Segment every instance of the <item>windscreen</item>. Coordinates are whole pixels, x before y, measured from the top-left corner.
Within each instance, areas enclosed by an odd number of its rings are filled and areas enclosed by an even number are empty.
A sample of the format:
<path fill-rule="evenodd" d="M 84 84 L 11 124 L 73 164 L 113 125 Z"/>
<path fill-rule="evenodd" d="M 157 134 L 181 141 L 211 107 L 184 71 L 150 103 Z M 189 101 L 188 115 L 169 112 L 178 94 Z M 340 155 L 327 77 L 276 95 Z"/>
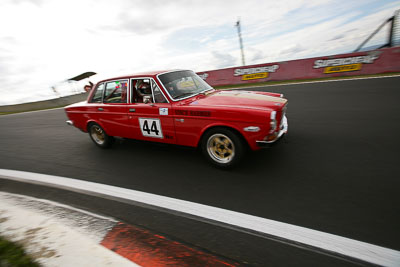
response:
<path fill-rule="evenodd" d="M 160 81 L 161 81 L 168 93 L 173 99 L 177 100 L 207 91 L 213 89 L 210 85 L 209 85 L 195 73 L 192 71 L 175 71 L 177 72 L 172 72 L 160 75 L 159 76 Z"/>

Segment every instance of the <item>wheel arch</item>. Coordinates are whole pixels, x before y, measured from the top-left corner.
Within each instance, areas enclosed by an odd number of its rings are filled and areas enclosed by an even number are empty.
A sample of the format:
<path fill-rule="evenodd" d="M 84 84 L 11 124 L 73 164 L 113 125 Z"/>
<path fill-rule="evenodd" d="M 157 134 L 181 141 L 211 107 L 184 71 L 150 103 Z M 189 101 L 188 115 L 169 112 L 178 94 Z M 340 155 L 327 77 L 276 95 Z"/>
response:
<path fill-rule="evenodd" d="M 239 129 L 232 125 L 222 124 L 213 124 L 209 125 L 202 130 L 197 141 L 196 147 L 200 147 L 204 137 L 210 130 L 217 128 L 223 128 L 231 130 L 233 132 L 238 135 L 246 146 L 248 148 L 250 147 L 248 141 L 240 131 Z"/>
<path fill-rule="evenodd" d="M 104 129 L 105 132 L 107 132 L 107 131 L 103 124 L 95 120 L 91 119 L 86 122 L 86 126 L 85 128 L 86 132 L 89 132 L 89 129 L 90 125 L 95 124 L 97 124 Z"/>

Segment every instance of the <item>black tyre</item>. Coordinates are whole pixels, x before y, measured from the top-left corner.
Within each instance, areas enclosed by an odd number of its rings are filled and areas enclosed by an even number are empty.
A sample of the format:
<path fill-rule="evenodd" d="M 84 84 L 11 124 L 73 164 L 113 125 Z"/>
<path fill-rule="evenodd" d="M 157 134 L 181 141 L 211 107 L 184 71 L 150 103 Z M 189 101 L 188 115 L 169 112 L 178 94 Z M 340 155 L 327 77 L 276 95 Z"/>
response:
<path fill-rule="evenodd" d="M 99 125 L 95 123 L 91 123 L 88 127 L 88 132 L 90 137 L 94 143 L 98 146 L 102 148 L 109 148 L 114 142 L 114 138 L 111 136 L 107 135 L 103 128 Z"/>
<path fill-rule="evenodd" d="M 231 130 L 227 128 L 218 127 L 211 129 L 205 133 L 202 139 L 201 146 L 202 151 L 207 160 L 217 167 L 227 169 L 232 167 L 239 163 L 241 159 L 245 153 L 246 147 L 244 142 L 238 134 Z"/>

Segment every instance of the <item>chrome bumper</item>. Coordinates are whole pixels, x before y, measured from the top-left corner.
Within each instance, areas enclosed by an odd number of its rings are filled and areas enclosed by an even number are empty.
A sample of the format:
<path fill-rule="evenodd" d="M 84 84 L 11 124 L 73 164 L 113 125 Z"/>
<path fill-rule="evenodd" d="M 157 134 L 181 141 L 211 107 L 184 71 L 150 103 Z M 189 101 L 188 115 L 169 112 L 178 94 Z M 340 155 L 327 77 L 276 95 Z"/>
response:
<path fill-rule="evenodd" d="M 286 115 L 283 118 L 280 128 L 280 130 L 277 136 L 277 138 L 271 141 L 263 141 L 265 140 L 260 141 L 256 141 L 257 145 L 261 147 L 268 147 L 279 140 L 287 133 L 288 129 L 288 123 Z"/>
<path fill-rule="evenodd" d="M 74 124 L 72 120 L 67 120 L 66 123 L 71 126 L 74 126 Z"/>

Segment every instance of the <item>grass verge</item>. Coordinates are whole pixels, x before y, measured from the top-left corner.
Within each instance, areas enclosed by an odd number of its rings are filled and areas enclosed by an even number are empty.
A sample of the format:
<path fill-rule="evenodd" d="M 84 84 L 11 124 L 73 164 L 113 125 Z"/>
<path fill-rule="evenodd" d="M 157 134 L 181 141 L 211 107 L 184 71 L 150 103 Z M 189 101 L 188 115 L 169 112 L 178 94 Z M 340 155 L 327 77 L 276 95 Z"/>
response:
<path fill-rule="evenodd" d="M 27 267 L 39 267 L 40 265 L 32 260 L 25 252 L 23 248 L 19 245 L 9 241 L 1 237 L 0 238 L 0 266 L 3 267 L 18 267 L 22 266 Z"/>

